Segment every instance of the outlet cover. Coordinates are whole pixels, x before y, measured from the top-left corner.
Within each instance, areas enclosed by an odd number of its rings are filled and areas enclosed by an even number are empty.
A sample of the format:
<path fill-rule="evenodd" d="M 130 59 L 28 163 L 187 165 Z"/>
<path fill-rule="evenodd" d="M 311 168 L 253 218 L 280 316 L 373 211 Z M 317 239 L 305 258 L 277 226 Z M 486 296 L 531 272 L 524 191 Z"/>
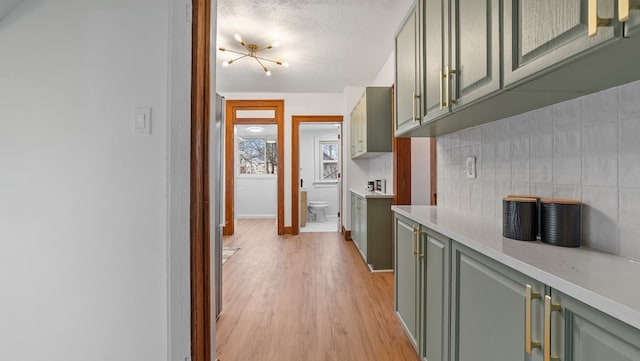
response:
<path fill-rule="evenodd" d="M 466 160 L 466 178 L 471 179 L 475 179 L 476 177 L 476 157 L 472 156 L 473 157 L 467 157 Z"/>

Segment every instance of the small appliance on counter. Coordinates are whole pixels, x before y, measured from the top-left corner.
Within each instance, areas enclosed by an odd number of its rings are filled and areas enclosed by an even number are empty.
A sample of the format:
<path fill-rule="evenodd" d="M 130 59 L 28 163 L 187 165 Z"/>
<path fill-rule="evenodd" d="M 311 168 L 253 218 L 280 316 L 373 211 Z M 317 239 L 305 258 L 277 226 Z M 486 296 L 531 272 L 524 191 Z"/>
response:
<path fill-rule="evenodd" d="M 559 199 L 541 199 L 540 203 L 541 233 L 541 241 L 553 245 L 567 247 L 579 247 L 581 243 L 582 229 L 582 204 L 579 200 Z"/>
<path fill-rule="evenodd" d="M 376 179 L 375 182 L 375 191 L 381 193 L 386 194 L 386 179 Z"/>
<path fill-rule="evenodd" d="M 537 208 L 538 198 L 530 196 L 507 196 L 503 198 L 503 236 L 514 240 L 531 241 L 536 240 L 538 233 L 538 210 Z"/>
<path fill-rule="evenodd" d="M 372 192 L 375 190 L 375 181 L 371 180 L 373 181 L 368 181 L 368 183 L 366 189 L 367 191 Z"/>

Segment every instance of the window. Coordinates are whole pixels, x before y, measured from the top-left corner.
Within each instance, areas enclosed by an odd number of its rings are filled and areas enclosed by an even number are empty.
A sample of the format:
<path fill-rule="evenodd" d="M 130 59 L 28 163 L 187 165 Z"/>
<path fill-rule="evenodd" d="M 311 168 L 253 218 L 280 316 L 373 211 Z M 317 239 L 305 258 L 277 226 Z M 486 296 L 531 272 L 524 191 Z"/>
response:
<path fill-rule="evenodd" d="M 239 174 L 243 175 L 247 175 L 251 174 L 256 175 L 273 174 L 277 174 L 277 160 L 278 156 L 277 149 L 277 145 L 275 140 L 260 138 L 240 138 L 238 144 L 239 168 Z"/>
<path fill-rule="evenodd" d="M 320 164 L 319 175 L 320 173 L 320 181 L 333 181 L 339 179 L 339 155 L 338 140 L 324 140 L 319 142 Z"/>

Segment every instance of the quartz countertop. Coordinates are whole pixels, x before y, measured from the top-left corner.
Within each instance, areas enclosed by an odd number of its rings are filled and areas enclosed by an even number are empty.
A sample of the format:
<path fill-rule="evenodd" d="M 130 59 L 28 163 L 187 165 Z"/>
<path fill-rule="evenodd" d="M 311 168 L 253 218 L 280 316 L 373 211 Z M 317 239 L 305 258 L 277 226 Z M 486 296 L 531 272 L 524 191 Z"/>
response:
<path fill-rule="evenodd" d="M 366 198 L 392 198 L 395 196 L 392 194 L 362 190 L 350 189 L 351 192 L 361 197 Z"/>
<path fill-rule="evenodd" d="M 640 278 L 640 262 L 583 247 L 577 248 L 567 248 L 550 245 L 537 241 L 518 241 L 503 237 L 501 224 L 486 221 L 434 206 L 392 206 L 392 210 L 398 214 L 406 217 L 520 272 L 620 320 L 640 329 L 640 288 L 637 283 Z"/>

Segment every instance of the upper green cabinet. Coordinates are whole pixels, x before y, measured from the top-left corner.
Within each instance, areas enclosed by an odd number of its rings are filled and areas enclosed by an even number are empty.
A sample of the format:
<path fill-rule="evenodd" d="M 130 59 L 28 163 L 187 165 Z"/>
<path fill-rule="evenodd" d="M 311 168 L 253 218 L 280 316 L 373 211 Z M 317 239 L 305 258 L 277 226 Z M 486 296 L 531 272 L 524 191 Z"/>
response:
<path fill-rule="evenodd" d="M 511 116 L 640 79 L 640 67 L 636 66 L 640 53 L 640 4 L 635 0 L 417 0 L 417 9 L 412 11 L 396 36 L 398 100 L 396 136 L 436 136 Z M 417 46 L 413 46 L 411 30 L 414 26 Z"/>
<path fill-rule="evenodd" d="M 505 86 L 509 87 L 524 79 L 541 73 L 583 52 L 616 39 L 616 32 L 620 32 L 618 27 L 614 26 L 615 0 L 597 0 L 597 11 L 589 7 L 589 3 L 594 0 L 512 0 L 504 2 L 504 68 Z M 602 19 L 609 19 L 610 25 L 598 27 L 595 36 L 588 36 L 588 28 L 589 18 L 597 16 Z M 565 90 L 574 88 L 572 84 L 564 84 Z"/>
<path fill-rule="evenodd" d="M 395 42 L 396 49 L 395 53 L 396 57 L 396 72 L 395 76 L 396 80 L 395 86 L 396 96 L 396 108 L 395 125 L 396 133 L 403 133 L 412 129 L 420 125 L 420 113 L 418 100 L 421 92 L 421 82 L 418 73 L 418 66 L 419 62 L 418 55 L 417 31 L 418 27 L 415 7 L 409 14 L 398 33 Z"/>
<path fill-rule="evenodd" d="M 375 156 L 392 151 L 392 91 L 390 87 L 366 87 L 364 93 L 356 105 L 351 113 L 350 119 L 351 143 L 351 158 L 365 158 Z"/>

